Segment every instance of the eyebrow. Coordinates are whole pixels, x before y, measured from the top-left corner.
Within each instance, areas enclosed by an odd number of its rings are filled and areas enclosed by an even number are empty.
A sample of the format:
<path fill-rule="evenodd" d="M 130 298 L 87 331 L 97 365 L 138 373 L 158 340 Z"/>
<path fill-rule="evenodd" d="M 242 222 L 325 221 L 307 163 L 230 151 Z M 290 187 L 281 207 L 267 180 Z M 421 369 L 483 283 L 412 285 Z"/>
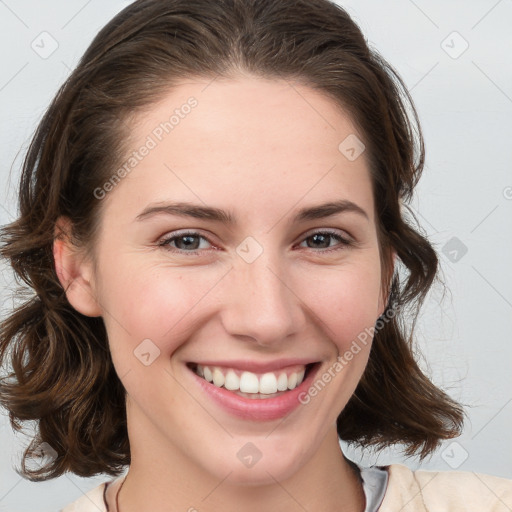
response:
<path fill-rule="evenodd" d="M 136 218 L 137 221 L 141 221 L 159 214 L 164 214 L 210 220 L 226 224 L 232 225 L 236 223 L 236 217 L 230 212 L 214 207 L 204 206 L 186 202 L 178 202 L 174 203 L 163 203 L 152 204 L 145 208 Z M 369 216 L 362 208 L 352 201 L 346 200 L 339 200 L 303 208 L 294 217 L 293 222 L 297 222 L 322 219 L 341 213 L 350 212 L 358 214 L 369 220 Z"/>

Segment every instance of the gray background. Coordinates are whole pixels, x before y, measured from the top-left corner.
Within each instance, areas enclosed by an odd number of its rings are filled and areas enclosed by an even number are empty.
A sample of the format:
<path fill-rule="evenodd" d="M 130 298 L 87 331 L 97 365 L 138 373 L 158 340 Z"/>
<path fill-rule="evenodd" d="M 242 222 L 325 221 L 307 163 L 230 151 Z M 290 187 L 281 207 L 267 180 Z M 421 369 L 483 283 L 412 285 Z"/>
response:
<path fill-rule="evenodd" d="M 512 271 L 512 174 L 511 170 L 512 102 L 512 4 L 511 0 L 433 1 L 394 0 L 390 1 L 340 1 L 359 24 L 369 40 L 403 77 L 418 109 L 426 143 L 427 157 L 425 173 L 412 207 L 441 256 L 444 278 L 451 292 L 441 301 L 442 289 L 434 290 L 427 302 L 417 330 L 422 366 L 436 383 L 467 405 L 469 418 L 462 436 L 446 443 L 426 462 L 401 457 L 399 449 L 387 449 L 379 455 L 344 447 L 348 456 L 364 464 L 405 463 L 412 468 L 473 471 L 512 478 L 512 374 Z M 63 82 L 99 29 L 117 12 L 130 2 L 90 0 L 0 0 L 0 141 L 0 224 L 12 221 L 16 211 L 16 191 L 21 159 L 36 125 L 59 85 Z M 32 483 L 19 477 L 11 466 L 17 463 L 26 439 L 12 433 L 4 413 L 0 417 L 0 511 L 55 511 L 105 480 L 105 476 L 86 480 L 69 474 L 45 483 Z M 10 273 L 2 262 L 0 277 L 2 309 L 4 313 L 12 306 Z"/>

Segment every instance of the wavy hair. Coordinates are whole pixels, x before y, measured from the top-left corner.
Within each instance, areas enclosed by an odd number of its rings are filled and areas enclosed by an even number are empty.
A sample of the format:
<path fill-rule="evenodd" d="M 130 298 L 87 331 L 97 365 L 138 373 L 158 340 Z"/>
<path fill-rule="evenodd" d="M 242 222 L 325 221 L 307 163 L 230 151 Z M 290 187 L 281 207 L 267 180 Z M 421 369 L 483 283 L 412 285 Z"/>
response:
<path fill-rule="evenodd" d="M 19 217 L 2 228 L 0 253 L 12 266 L 20 289 L 34 292 L 4 318 L 0 326 L 0 364 L 6 372 L 0 381 L 0 404 L 7 409 L 13 428 L 20 430 L 24 422 L 33 421 L 37 430 L 23 456 L 21 474 L 32 481 L 54 478 L 68 471 L 84 477 L 102 473 L 117 475 L 131 462 L 125 410 L 125 391 L 113 367 L 103 319 L 84 316 L 71 306 L 56 274 L 52 249 L 57 218 L 64 215 L 72 221 L 72 241 L 85 249 L 93 247 L 101 219 L 101 205 L 94 193 L 124 160 L 130 135 L 127 120 L 164 97 L 173 85 L 191 77 L 234 77 L 241 71 L 256 77 L 288 80 L 308 86 L 328 96 L 350 115 L 364 140 L 369 161 L 377 218 L 381 257 L 388 274 L 389 305 L 385 312 L 398 311 L 376 330 L 367 366 L 357 388 L 336 422 L 339 439 L 362 446 L 384 447 L 401 442 L 409 456 L 418 453 L 422 459 L 434 451 L 442 440 L 460 435 L 465 413 L 460 405 L 432 383 L 415 362 L 412 333 L 419 309 L 437 275 L 438 256 L 426 237 L 407 220 L 402 207 L 409 201 L 424 166 L 424 143 L 414 103 L 398 74 L 366 41 L 359 28 L 343 8 L 324 0 L 137 0 L 118 14 L 98 33 L 74 70 L 57 93 L 36 130 L 23 163 L 19 193 Z M 57 453 L 48 464 L 34 468 L 28 467 L 44 442 Z M 405 322 L 405 310 L 413 315 L 412 327 Z M 390 255 L 393 249 L 398 257 L 394 268 Z"/>

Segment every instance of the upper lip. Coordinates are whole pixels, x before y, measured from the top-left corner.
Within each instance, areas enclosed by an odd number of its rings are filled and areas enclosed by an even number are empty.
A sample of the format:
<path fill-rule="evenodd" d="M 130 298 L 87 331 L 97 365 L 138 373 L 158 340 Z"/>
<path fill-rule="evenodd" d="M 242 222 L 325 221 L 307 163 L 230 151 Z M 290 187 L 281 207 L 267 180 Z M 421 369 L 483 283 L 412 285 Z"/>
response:
<path fill-rule="evenodd" d="M 278 370 L 291 366 L 298 365 L 306 365 L 318 362 L 318 360 L 301 358 L 287 358 L 277 360 L 264 362 L 258 361 L 252 361 L 244 359 L 232 360 L 204 360 L 191 362 L 191 364 L 200 364 L 201 366 L 216 367 L 214 366 L 231 368 L 258 373 L 272 372 Z"/>

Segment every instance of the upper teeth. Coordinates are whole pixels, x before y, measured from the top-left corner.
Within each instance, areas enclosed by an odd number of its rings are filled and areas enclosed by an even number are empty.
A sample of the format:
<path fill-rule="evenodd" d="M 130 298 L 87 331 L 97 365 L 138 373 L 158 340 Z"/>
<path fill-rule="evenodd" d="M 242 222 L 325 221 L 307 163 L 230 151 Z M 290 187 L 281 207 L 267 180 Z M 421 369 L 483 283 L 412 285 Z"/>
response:
<path fill-rule="evenodd" d="M 224 368 L 203 366 L 198 364 L 196 370 L 197 374 L 218 387 L 224 387 L 229 390 L 234 391 L 238 390 L 244 393 L 253 393 L 272 394 L 278 391 L 284 391 L 293 389 L 299 385 L 303 380 L 305 372 L 305 365 L 299 366 L 297 371 L 289 373 L 282 371 L 276 373 L 270 372 L 260 375 L 247 371 L 243 371 L 239 377 L 237 370 Z"/>

